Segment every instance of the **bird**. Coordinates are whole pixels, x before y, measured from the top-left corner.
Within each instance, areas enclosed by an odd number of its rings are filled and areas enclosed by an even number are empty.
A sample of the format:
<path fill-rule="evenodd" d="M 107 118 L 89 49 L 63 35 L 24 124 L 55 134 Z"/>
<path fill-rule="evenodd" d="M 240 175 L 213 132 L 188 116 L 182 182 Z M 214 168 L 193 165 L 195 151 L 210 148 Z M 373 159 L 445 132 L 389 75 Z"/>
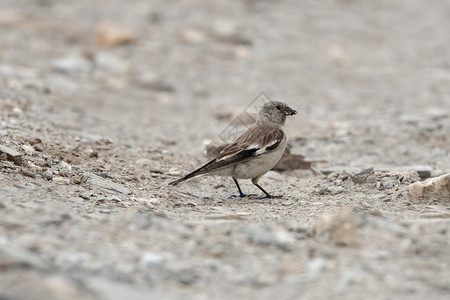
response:
<path fill-rule="evenodd" d="M 243 193 L 237 179 L 251 179 L 252 183 L 261 190 L 264 194 L 263 198 L 279 198 L 283 196 L 273 196 L 258 184 L 259 179 L 276 165 L 281 158 L 285 150 L 287 142 L 287 136 L 283 127 L 288 116 L 296 115 L 297 111 L 291 108 L 285 103 L 277 101 L 271 101 L 264 104 L 259 110 L 255 123 L 244 132 L 233 142 L 220 151 L 218 155 L 201 167 L 195 170 L 183 177 L 169 183 L 169 185 L 175 186 L 189 179 L 202 175 L 230 176 L 233 180 L 237 188 L 241 198 L 247 196 Z"/>

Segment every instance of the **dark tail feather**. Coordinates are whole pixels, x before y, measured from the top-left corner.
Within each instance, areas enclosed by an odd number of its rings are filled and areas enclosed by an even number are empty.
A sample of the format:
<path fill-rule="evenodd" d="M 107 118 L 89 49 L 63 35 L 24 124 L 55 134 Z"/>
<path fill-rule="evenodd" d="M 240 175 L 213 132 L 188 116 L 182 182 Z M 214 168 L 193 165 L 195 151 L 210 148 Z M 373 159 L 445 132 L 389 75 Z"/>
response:
<path fill-rule="evenodd" d="M 209 172 L 208 167 L 216 161 L 216 159 L 213 159 L 213 160 L 209 162 L 203 166 L 196 170 L 183 177 L 169 183 L 169 185 L 175 186 L 176 185 L 189 179 L 203 174 Z"/>
<path fill-rule="evenodd" d="M 177 185 L 182 182 L 198 175 L 199 175 L 201 174 L 196 174 L 195 175 L 196 171 L 193 172 L 181 178 L 171 182 L 168 184 L 173 186 Z"/>

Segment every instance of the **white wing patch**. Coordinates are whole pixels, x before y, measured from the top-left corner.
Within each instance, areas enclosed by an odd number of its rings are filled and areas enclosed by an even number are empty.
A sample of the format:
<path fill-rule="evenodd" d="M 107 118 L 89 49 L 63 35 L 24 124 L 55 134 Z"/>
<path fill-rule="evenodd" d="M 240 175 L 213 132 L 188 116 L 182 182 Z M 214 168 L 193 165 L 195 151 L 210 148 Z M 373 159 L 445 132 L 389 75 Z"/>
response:
<path fill-rule="evenodd" d="M 245 150 L 252 150 L 257 149 L 257 151 L 255 153 L 255 155 L 259 155 L 263 154 L 267 152 L 267 148 L 272 146 L 280 142 L 280 140 L 279 139 L 275 139 L 270 143 L 266 145 L 262 148 L 257 144 L 255 144 L 251 145 L 244 149 Z M 226 160 L 236 155 L 239 152 L 235 152 L 221 158 L 218 161 Z M 271 150 L 273 150 L 272 148 Z M 241 151 L 243 151 L 242 149 Z"/>
<path fill-rule="evenodd" d="M 262 148 L 258 149 L 255 154 L 258 155 L 260 155 L 268 151 L 266 151 L 267 148 L 272 146 L 281 141 L 278 139 L 277 139 L 273 141 Z"/>

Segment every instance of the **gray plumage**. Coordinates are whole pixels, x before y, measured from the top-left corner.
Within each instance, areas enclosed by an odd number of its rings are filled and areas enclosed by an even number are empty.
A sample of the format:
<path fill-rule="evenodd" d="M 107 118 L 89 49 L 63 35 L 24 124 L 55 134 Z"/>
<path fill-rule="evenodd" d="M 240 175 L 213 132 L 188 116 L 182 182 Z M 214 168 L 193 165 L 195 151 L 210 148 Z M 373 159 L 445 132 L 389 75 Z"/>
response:
<path fill-rule="evenodd" d="M 191 178 L 203 175 L 231 176 L 237 185 L 241 197 L 246 196 L 242 192 L 236 179 L 252 179 L 253 184 L 263 191 L 266 197 L 273 197 L 257 184 L 259 178 L 275 166 L 281 158 L 284 152 L 287 140 L 285 131 L 282 127 L 285 123 L 287 116 L 296 114 L 297 112 L 282 102 L 273 101 L 263 105 L 260 110 L 255 124 L 248 129 L 232 143 L 223 149 L 216 157 L 206 164 L 198 169 L 179 179 L 168 183 L 171 185 L 176 185 Z"/>

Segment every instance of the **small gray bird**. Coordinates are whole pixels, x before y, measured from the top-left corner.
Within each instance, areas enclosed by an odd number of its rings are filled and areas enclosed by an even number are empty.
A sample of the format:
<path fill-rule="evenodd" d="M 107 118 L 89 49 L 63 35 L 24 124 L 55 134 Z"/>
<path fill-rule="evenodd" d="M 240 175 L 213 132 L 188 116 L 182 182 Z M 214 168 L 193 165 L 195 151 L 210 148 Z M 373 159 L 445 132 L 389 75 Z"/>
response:
<path fill-rule="evenodd" d="M 265 198 L 273 198 L 282 196 L 273 196 L 263 189 L 258 183 L 259 179 L 276 165 L 284 153 L 287 141 L 287 137 L 283 127 L 287 116 L 294 115 L 298 112 L 281 102 L 273 101 L 263 105 L 260 110 L 255 124 L 249 128 L 232 143 L 223 149 L 216 157 L 206 164 L 198 169 L 179 179 L 169 183 L 169 185 L 176 185 L 186 180 L 197 176 L 206 175 L 231 176 L 233 179 L 238 189 L 240 198 L 247 196 L 242 192 L 237 179 L 252 179 L 252 183 L 260 189 L 265 194 Z"/>

